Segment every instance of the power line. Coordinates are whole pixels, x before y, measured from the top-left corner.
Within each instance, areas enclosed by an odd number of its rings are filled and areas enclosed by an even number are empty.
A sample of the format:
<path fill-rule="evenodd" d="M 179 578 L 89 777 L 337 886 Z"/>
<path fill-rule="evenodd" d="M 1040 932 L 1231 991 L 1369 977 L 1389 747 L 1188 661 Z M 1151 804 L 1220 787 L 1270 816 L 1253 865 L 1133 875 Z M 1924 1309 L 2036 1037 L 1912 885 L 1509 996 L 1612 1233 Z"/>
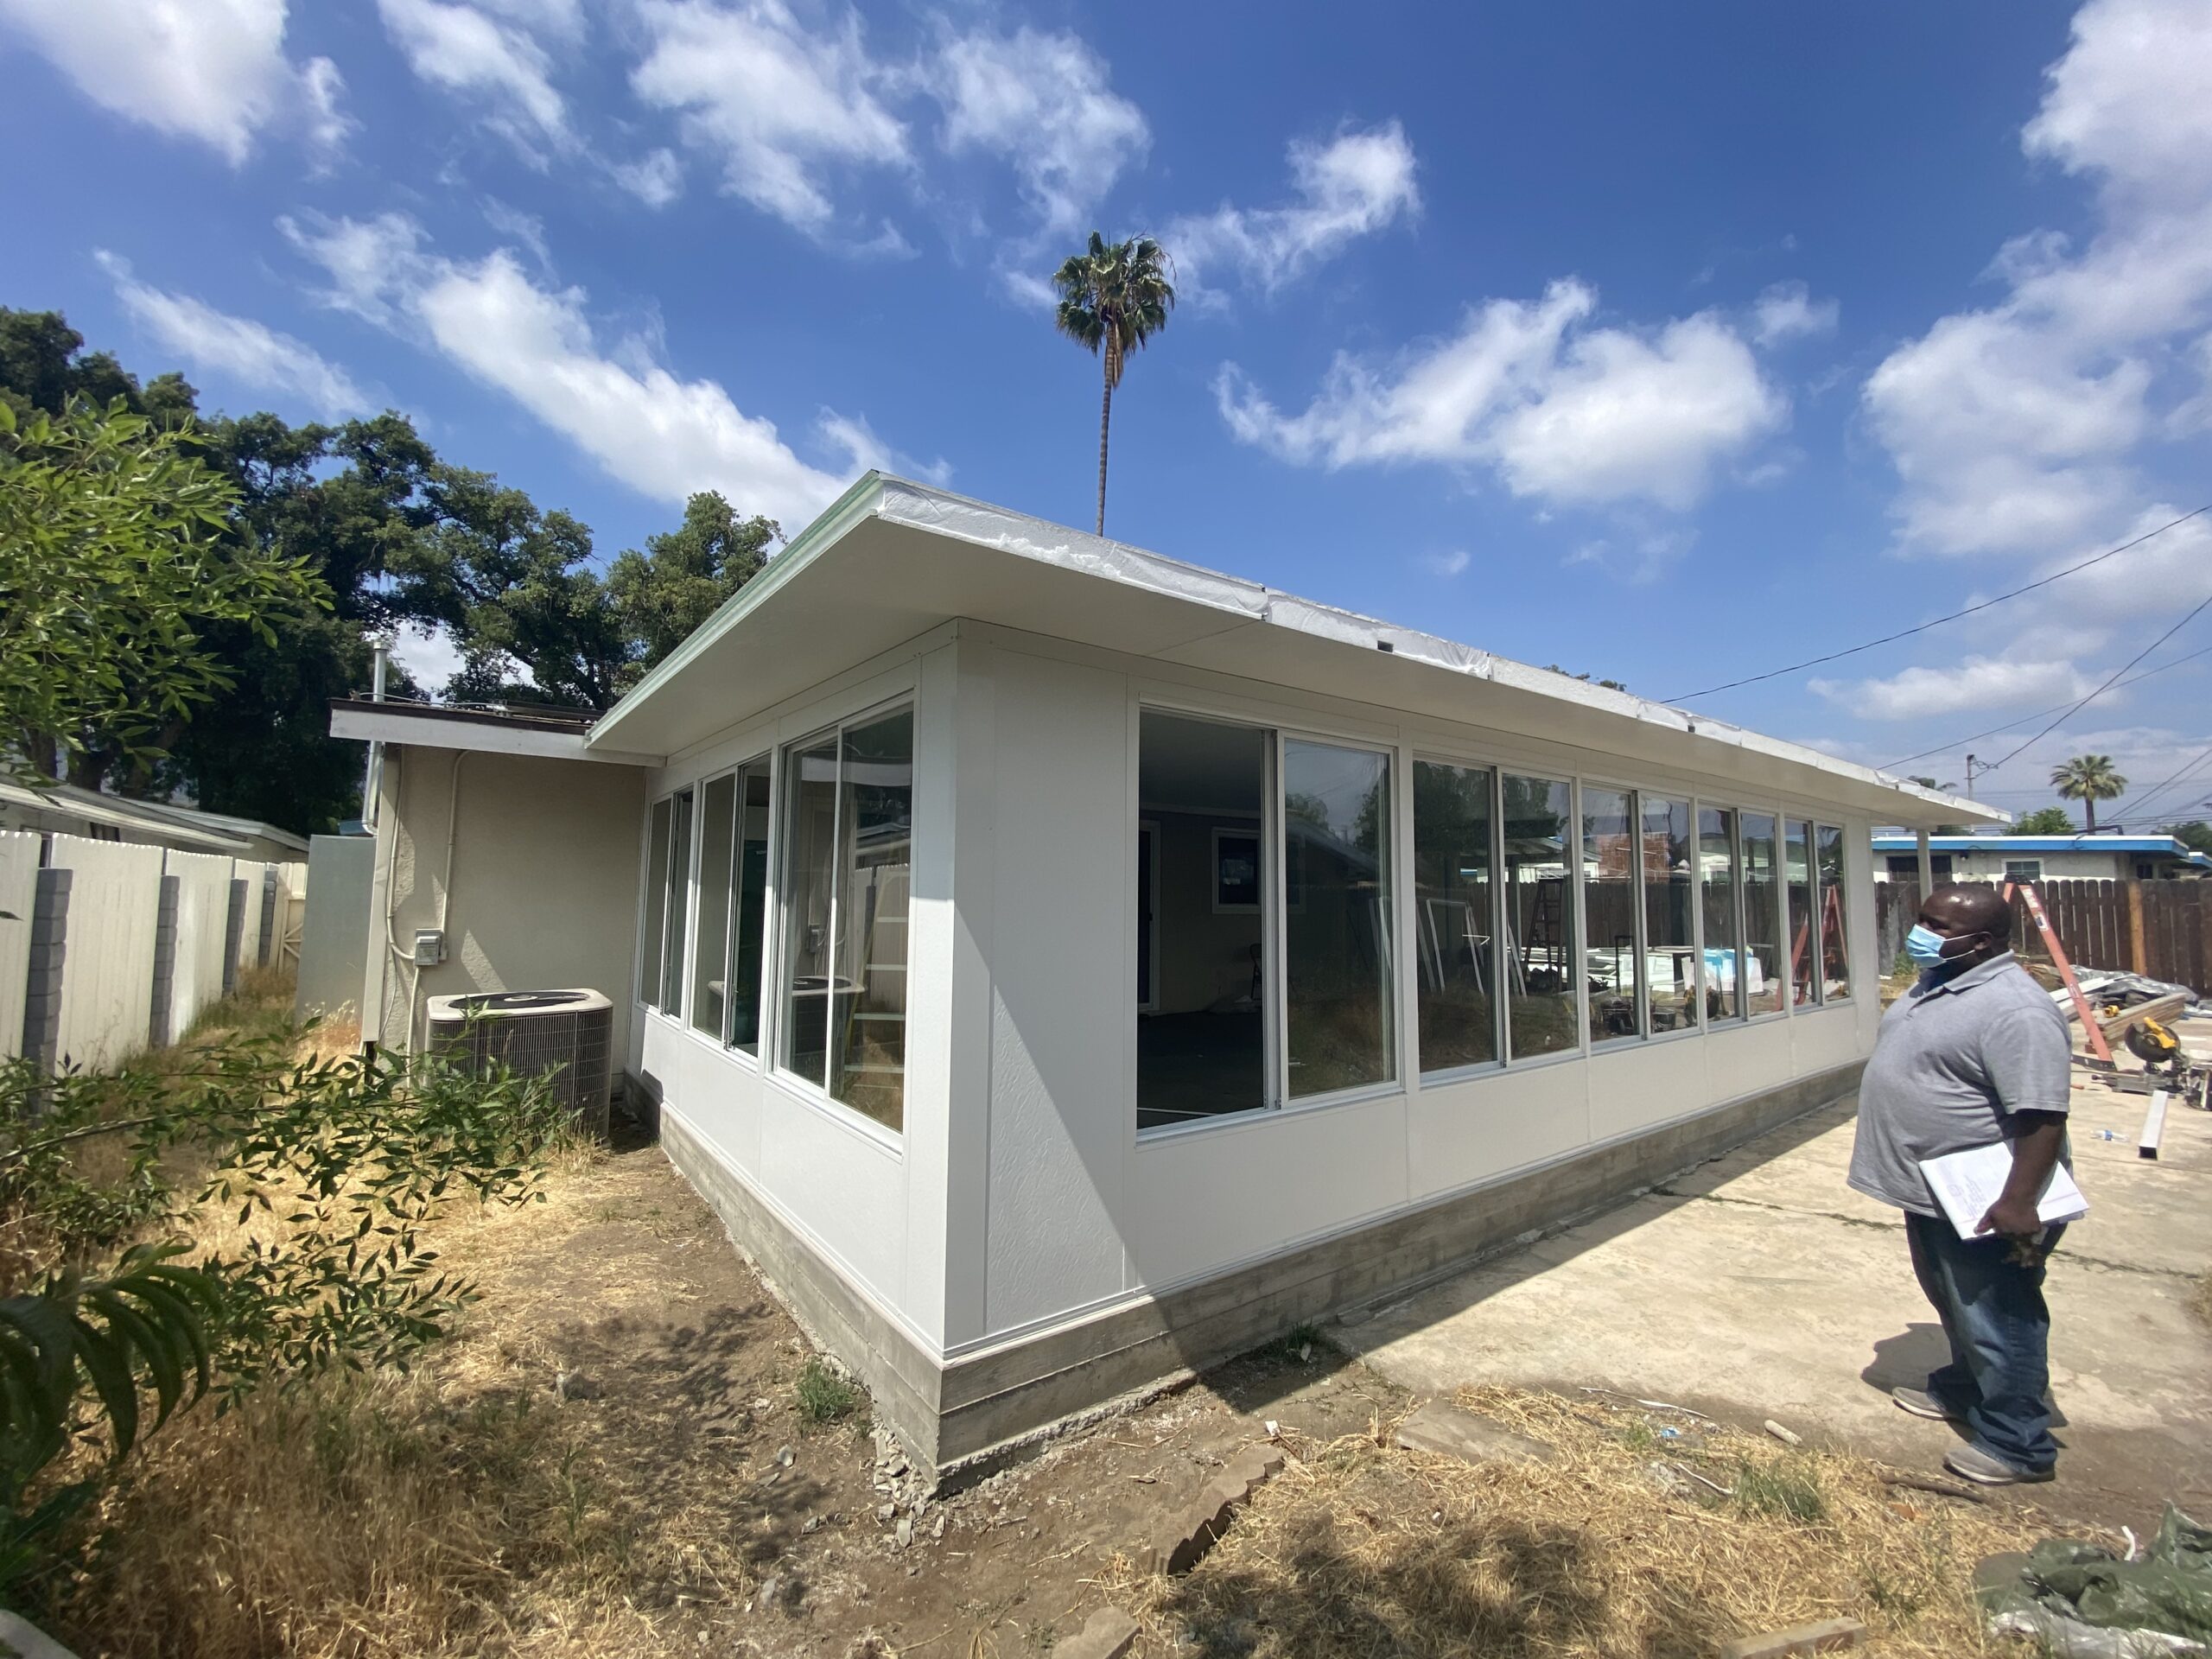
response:
<path fill-rule="evenodd" d="M 1858 654 L 1920 633 L 1980 612 L 2051 583 L 2129 550 L 2211 510 L 2212 503 L 2209 503 L 2130 541 L 2060 571 L 1949 614 L 1873 640 L 1764 673 L 1735 680 L 1665 701 L 1678 703 L 1764 681 Z"/>
<path fill-rule="evenodd" d="M 2148 803 L 2182 780 L 2212 757 L 2212 745 L 2209 745 L 2173 774 L 2138 798 L 2133 804 L 2131 812 L 2147 809 Z"/>
<path fill-rule="evenodd" d="M 1967 743 L 2006 732 L 2066 707 L 2063 702 L 2019 717 L 1993 728 L 1974 734 L 1885 764 L 1882 770 L 1889 770 L 1960 747 Z M 2122 681 L 2112 689 L 2124 689 L 2212 652 L 2210 645 Z"/>
<path fill-rule="evenodd" d="M 2121 677 L 2212 605 L 2212 594 L 2209 594 L 2205 599 L 2094 690 L 2086 696 L 2049 725 L 1994 763 L 1981 769 L 1985 772 L 1999 768 L 2063 724 L 2075 713 L 2107 690 Z"/>

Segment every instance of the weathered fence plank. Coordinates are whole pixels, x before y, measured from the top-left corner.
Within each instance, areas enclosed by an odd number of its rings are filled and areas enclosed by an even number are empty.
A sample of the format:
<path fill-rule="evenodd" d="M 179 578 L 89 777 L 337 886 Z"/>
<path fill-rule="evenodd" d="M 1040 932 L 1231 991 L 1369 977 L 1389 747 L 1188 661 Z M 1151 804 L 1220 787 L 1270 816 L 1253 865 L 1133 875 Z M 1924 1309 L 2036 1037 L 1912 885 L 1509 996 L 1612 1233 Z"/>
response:
<path fill-rule="evenodd" d="M 2037 889 L 2063 948 L 2076 968 L 2133 972 L 2189 986 L 2202 995 L 2212 994 L 2212 881 L 2183 880 L 2140 881 L 2064 880 L 2041 883 Z M 1917 884 L 1910 881 L 1878 882 L 1877 931 L 1885 972 L 1900 950 L 1921 904 Z M 2016 893 L 2013 907 L 2015 946 L 2022 956 L 2038 961 L 2049 957 L 2023 898 Z"/>

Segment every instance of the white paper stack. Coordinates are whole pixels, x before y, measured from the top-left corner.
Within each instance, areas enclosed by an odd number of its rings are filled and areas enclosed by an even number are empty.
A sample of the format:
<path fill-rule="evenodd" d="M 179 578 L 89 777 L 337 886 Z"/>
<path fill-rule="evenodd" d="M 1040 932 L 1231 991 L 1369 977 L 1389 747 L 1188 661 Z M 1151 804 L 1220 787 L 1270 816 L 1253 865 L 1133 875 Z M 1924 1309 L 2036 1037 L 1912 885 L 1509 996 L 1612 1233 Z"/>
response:
<path fill-rule="evenodd" d="M 1972 1240 L 1983 1217 L 2001 1195 L 2012 1173 L 2012 1159 L 2011 1146 L 2001 1142 L 1932 1160 L 1919 1160 L 1919 1166 L 1940 1205 L 1961 1239 Z M 2087 1216 L 2088 1205 L 2073 1177 L 2063 1164 L 2056 1166 L 2038 1204 L 2038 1217 L 2046 1227 L 2072 1223 Z"/>

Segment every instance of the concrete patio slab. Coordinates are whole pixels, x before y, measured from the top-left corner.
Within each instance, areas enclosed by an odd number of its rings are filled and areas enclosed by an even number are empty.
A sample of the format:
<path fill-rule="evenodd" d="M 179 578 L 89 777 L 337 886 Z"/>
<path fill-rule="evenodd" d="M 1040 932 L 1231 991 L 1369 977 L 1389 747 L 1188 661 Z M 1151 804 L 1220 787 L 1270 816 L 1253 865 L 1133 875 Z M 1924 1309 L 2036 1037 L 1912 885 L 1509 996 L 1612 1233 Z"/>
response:
<path fill-rule="evenodd" d="M 1886 1396 L 1891 1385 L 1918 1382 L 1946 1354 L 1941 1331 L 1914 1282 L 1898 1214 L 1846 1186 L 1854 1108 L 1849 1101 L 1778 1130 L 1603 1215 L 1446 1281 L 1358 1324 L 1332 1329 L 1332 1338 L 1402 1386 L 1437 1395 L 1469 1384 L 1606 1388 L 1690 1406 L 1752 1430 L 1772 1417 L 1815 1444 L 1848 1447 L 1912 1468 L 1934 1470 L 1957 1431 L 1903 1414 Z M 2093 1213 L 2070 1231 L 2051 1268 L 2053 1388 L 2063 1451 L 2058 1484 L 2031 1489 L 2037 1503 L 2088 1520 L 2140 1524 L 2169 1497 L 2202 1517 L 2212 1514 L 2212 1337 L 2187 1306 L 2196 1279 L 2212 1268 L 2212 1113 L 2173 1108 L 2158 1161 L 2139 1160 L 2135 1145 L 2148 1098 L 2089 1084 L 2075 1090 L 2074 1160 Z M 2212 1021 L 2190 1021 L 2193 1046 L 2212 1040 Z"/>

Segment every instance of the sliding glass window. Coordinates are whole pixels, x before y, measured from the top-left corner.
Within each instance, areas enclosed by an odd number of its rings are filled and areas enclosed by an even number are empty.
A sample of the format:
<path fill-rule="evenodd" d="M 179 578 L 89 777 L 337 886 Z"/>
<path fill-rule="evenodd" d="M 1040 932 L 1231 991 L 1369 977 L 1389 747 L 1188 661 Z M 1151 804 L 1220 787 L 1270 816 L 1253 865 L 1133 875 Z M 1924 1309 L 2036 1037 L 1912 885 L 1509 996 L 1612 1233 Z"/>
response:
<path fill-rule="evenodd" d="M 747 764 L 737 774 L 735 811 L 735 895 L 726 978 L 729 1007 L 725 1040 L 728 1046 L 757 1057 L 761 1025 L 761 987 L 766 943 L 765 909 L 769 849 L 771 773 L 766 759 Z"/>
<path fill-rule="evenodd" d="M 1488 769 L 1416 760 L 1413 766 L 1414 874 L 1420 959 L 1419 1045 L 1421 1071 L 1425 1074 L 1494 1063 L 1498 1058 L 1497 1006 L 1491 990 L 1497 968 L 1497 891 L 1493 877 L 1493 773 Z"/>
<path fill-rule="evenodd" d="M 692 1027 L 719 1041 L 723 1029 L 726 1009 L 724 956 L 729 932 L 734 870 L 735 779 L 727 774 L 707 782 L 700 796 L 698 933 L 690 1000 Z"/>
<path fill-rule="evenodd" d="M 1814 916 L 1811 825 L 1804 821 L 1792 819 L 1786 823 L 1784 861 L 1788 906 L 1788 925 L 1792 1006 L 1802 1007 L 1818 1001 L 1816 963 L 1819 943 L 1812 936 Z"/>
<path fill-rule="evenodd" d="M 1707 1020 L 1740 1019 L 1745 1013 L 1738 947 L 1736 813 L 1731 809 L 1701 805 L 1699 810 L 1699 864 L 1703 928 L 1702 963 L 1705 977 Z"/>
<path fill-rule="evenodd" d="M 1694 843 L 1689 802 L 1641 794 L 1641 859 L 1649 989 L 1650 1027 L 1655 1033 L 1696 1027 L 1700 1022 L 1700 972 L 1696 952 Z"/>
<path fill-rule="evenodd" d="M 664 798 L 652 805 L 649 820 L 647 864 L 645 880 L 644 910 L 639 950 L 639 1000 L 649 1007 L 659 1007 L 664 934 L 665 931 L 672 802 Z"/>
<path fill-rule="evenodd" d="M 1502 842 L 1506 910 L 1509 1053 L 1516 1059 L 1576 1049 L 1580 1045 L 1576 988 L 1580 971 L 1574 909 L 1569 887 L 1570 786 L 1562 781 L 1507 774 L 1503 779 Z"/>
<path fill-rule="evenodd" d="M 1842 830 L 1833 826 L 1819 825 L 1816 842 L 1822 995 L 1823 1002 L 1847 999 L 1851 995 L 1847 941 L 1847 909 Z"/>
<path fill-rule="evenodd" d="M 912 715 L 903 709 L 813 739 L 790 753 L 786 764 L 782 1065 L 834 1098 L 893 1130 L 902 1128 L 912 794 Z"/>
<path fill-rule="evenodd" d="M 1771 814 L 1746 811 L 1740 815 L 1745 993 L 1751 1016 L 1779 1013 L 1783 1009 L 1781 877 L 1777 864 L 1777 818 Z"/>
<path fill-rule="evenodd" d="M 1387 1082 L 1395 1077 L 1392 930 L 1390 764 L 1382 753 L 1289 739 L 1281 747 L 1286 884 L 1285 969 L 1287 1096 L 1297 1099 Z"/>
<path fill-rule="evenodd" d="M 694 792 L 687 788 L 672 797 L 664 956 L 660 982 L 662 988 L 661 1011 L 681 1018 L 689 918 L 694 805 Z"/>
<path fill-rule="evenodd" d="M 1590 983 L 1588 1015 L 1591 1040 L 1595 1044 L 1642 1034 L 1645 963 L 1637 941 L 1637 843 L 1633 797 L 1627 791 L 1585 785 L 1580 797 L 1580 865 L 1585 924 L 1589 942 L 1587 975 Z"/>
<path fill-rule="evenodd" d="M 1274 863 L 1268 823 L 1274 735 L 1265 728 L 1145 709 L 1140 715 L 1138 804 L 1140 855 L 1135 861 L 1139 1016 L 1136 1027 L 1137 1124 L 1140 1130 L 1159 1129 L 1261 1109 L 1271 1103 L 1268 994 L 1272 976 L 1266 949 Z"/>

